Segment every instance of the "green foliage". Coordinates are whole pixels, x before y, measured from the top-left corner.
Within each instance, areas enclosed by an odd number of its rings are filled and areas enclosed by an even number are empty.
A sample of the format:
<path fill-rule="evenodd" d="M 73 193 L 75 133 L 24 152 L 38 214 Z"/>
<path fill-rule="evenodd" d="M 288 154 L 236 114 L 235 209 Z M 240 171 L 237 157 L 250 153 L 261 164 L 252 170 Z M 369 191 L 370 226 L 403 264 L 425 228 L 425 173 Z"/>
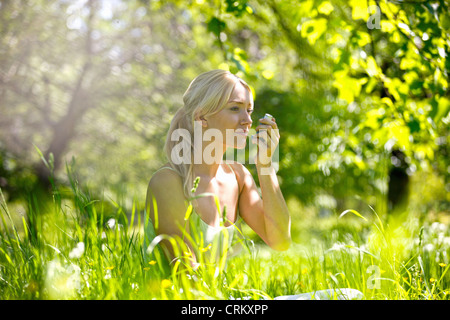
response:
<path fill-rule="evenodd" d="M 449 1 L 353 1 L 332 0 L 278 1 L 119 1 L 57 2 L 12 0 L 0 3 L 0 187 L 5 198 L 2 202 L 2 226 L 14 224 L 22 227 L 22 233 L 1 229 L 1 297 L 45 298 L 55 293 L 42 291 L 49 271 L 63 279 L 76 279 L 60 271 L 66 267 L 88 279 L 81 291 L 69 290 L 63 297 L 91 298 L 180 297 L 180 293 L 171 289 L 170 283 L 183 287 L 185 283 L 169 280 L 143 259 L 140 234 L 132 228 L 139 216 L 129 214 L 143 205 L 146 187 L 153 171 L 166 161 L 161 151 L 170 120 L 182 103 L 182 95 L 190 81 L 199 73 L 216 68 L 228 69 L 250 83 L 255 99 L 254 120 L 268 112 L 274 115 L 281 131 L 279 176 L 284 195 L 291 205 L 294 218 L 312 229 L 295 226 L 293 234 L 300 248 L 304 237 L 322 235 L 320 245 L 308 248 L 309 256 L 300 250 L 280 255 L 287 263 L 274 264 L 280 256 L 261 251 L 261 256 L 236 258 L 225 276 L 229 286 L 222 291 L 193 293 L 194 297 L 221 296 L 274 295 L 346 284 L 363 289 L 369 276 L 364 270 L 378 259 L 382 261 L 382 292 L 369 292 L 373 298 L 448 298 L 448 261 L 443 261 L 447 246 L 434 256 L 423 244 L 405 248 L 404 243 L 416 237 L 418 232 L 397 227 L 388 232 L 363 225 L 333 221 L 338 213 L 351 208 L 363 213 L 370 204 L 384 220 L 389 170 L 397 165 L 390 152 L 403 151 L 412 192 L 409 211 L 432 215 L 449 209 L 449 55 Z M 48 190 L 33 188 L 41 179 L 42 159 L 49 161 L 47 169 L 55 170 Z M 440 237 L 430 225 L 424 225 L 423 240 L 434 244 Z M 82 242 L 86 254 L 78 261 L 66 258 Z M 7 211 L 6 205 L 25 207 L 26 217 L 14 210 Z M 108 229 L 110 219 L 123 228 Z M 323 227 L 314 222 L 318 212 L 322 218 Z M 326 252 L 338 241 L 346 244 Z M 259 272 L 270 275 L 263 284 Z M 64 175 L 64 163 L 68 163 L 69 176 Z M 404 258 L 400 265 L 397 253 Z M 250 270 L 244 275 L 238 270 Z"/>
<path fill-rule="evenodd" d="M 285 34 L 286 44 L 279 42 L 277 47 L 293 52 L 300 60 L 309 57 L 312 63 L 320 63 L 322 68 L 306 68 L 302 62 L 297 65 L 298 71 L 290 75 L 279 61 L 274 67 L 269 58 L 253 63 L 254 68 L 242 67 L 242 61 L 248 61 L 252 67 L 252 58 L 241 54 L 238 60 L 232 58 L 230 45 L 243 52 L 238 40 L 217 46 L 225 52 L 225 58 L 252 80 L 259 65 L 270 68 L 261 71 L 260 79 L 269 79 L 272 87 L 290 84 L 287 94 L 263 89 L 257 92 L 256 105 L 276 116 L 286 137 L 281 143 L 281 176 L 287 192 L 307 201 L 313 199 L 312 194 L 330 192 L 337 197 L 345 197 L 345 191 L 359 192 L 370 203 L 378 203 L 380 210 L 386 190 L 386 174 L 395 163 L 388 161 L 392 150 L 405 152 L 409 173 L 433 167 L 442 175 L 448 176 L 448 118 L 450 107 L 448 96 L 448 28 L 442 27 L 448 19 L 448 2 L 440 2 L 421 4 L 366 1 L 334 2 L 309 0 L 296 4 L 286 1 L 270 1 L 265 5 L 258 3 L 245 18 L 246 22 L 255 17 L 259 21 L 269 21 L 262 15 L 280 17 L 278 29 Z M 229 25 L 240 22 L 242 15 L 227 9 L 234 16 L 227 19 L 210 18 L 215 27 L 208 30 L 220 38 L 220 32 L 239 33 L 239 26 L 230 31 Z M 260 39 L 268 25 L 251 27 L 246 24 Z M 327 75 L 320 85 L 310 80 L 323 77 L 320 73 Z M 317 55 L 321 49 L 329 55 Z M 281 98 L 285 95 L 294 97 L 288 100 Z M 304 123 L 305 113 L 311 119 Z M 298 42 L 303 37 L 307 42 Z M 305 180 L 315 182 L 303 184 Z M 346 187 L 341 195 L 343 183 Z M 322 107 L 328 111 L 319 112 Z M 289 25 L 298 21 L 299 25 Z"/>
<path fill-rule="evenodd" d="M 389 157 L 390 150 L 403 150 L 411 173 L 433 167 L 443 176 L 448 176 L 448 117 L 450 105 L 448 97 L 448 3 L 444 1 L 423 4 L 364 1 L 217 1 L 211 6 L 202 1 L 183 3 L 176 1 L 160 2 L 130 1 L 109 6 L 95 2 L 83 4 L 35 2 L 19 10 L 21 0 L 6 3 L 2 9 L 2 95 L 0 132 L 3 150 L 8 150 L 8 161 L 20 161 L 27 167 L 40 162 L 29 141 L 41 149 L 44 156 L 54 155 L 55 178 L 59 178 L 65 156 L 77 155 L 77 170 L 84 181 L 93 187 L 106 184 L 120 199 L 125 193 L 143 194 L 152 171 L 165 161 L 160 153 L 171 116 L 182 103 L 181 96 L 190 80 L 201 72 L 214 68 L 225 68 L 241 76 L 251 85 L 255 96 L 256 114 L 273 113 L 279 123 L 283 138 L 280 147 L 281 172 L 285 192 L 303 201 L 314 201 L 316 195 L 325 193 L 341 199 L 356 192 L 367 203 L 379 203 L 385 194 L 386 175 L 391 165 Z M 18 188 L 12 177 L 14 168 L 1 175 L 8 182 L 8 195 Z"/>

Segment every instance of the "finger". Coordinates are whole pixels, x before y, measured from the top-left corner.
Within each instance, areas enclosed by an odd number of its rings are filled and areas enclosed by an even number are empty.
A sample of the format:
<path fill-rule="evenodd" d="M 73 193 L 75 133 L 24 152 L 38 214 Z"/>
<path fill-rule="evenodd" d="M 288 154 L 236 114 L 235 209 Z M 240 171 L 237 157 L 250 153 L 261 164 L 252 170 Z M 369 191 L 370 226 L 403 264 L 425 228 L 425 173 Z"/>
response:
<path fill-rule="evenodd" d="M 261 118 L 260 120 L 259 118 L 260 123 L 262 123 L 270 126 L 275 129 L 279 128 L 278 127 L 276 123 L 275 118 L 269 119 L 265 118 Z"/>
<path fill-rule="evenodd" d="M 268 135 L 267 139 L 264 139 L 266 146 L 272 153 L 275 150 L 278 145 L 279 141 L 279 138 L 277 136 L 269 135 Z"/>
<path fill-rule="evenodd" d="M 279 137 L 276 135 L 271 135 L 269 134 L 265 131 L 260 131 L 260 132 L 252 136 L 252 143 L 258 143 L 258 146 L 260 146 L 259 141 L 261 141 L 261 143 L 264 143 L 264 147 L 273 150 L 276 148 L 279 142 Z"/>
<path fill-rule="evenodd" d="M 265 130 L 267 131 L 273 128 L 272 127 L 272 126 L 264 124 L 260 124 L 255 128 L 257 132 L 258 131 Z"/>
<path fill-rule="evenodd" d="M 267 134 L 262 134 L 257 133 L 257 134 L 251 136 L 251 140 L 252 144 L 255 144 L 259 147 L 257 148 L 262 147 L 267 148 L 267 140 L 265 139 L 269 139 Z"/>
<path fill-rule="evenodd" d="M 280 137 L 279 130 L 278 128 L 274 128 L 270 126 L 266 125 L 260 125 L 256 127 L 257 134 L 259 132 L 267 132 L 268 135 L 272 137 L 273 136 L 277 138 L 278 140 Z"/>

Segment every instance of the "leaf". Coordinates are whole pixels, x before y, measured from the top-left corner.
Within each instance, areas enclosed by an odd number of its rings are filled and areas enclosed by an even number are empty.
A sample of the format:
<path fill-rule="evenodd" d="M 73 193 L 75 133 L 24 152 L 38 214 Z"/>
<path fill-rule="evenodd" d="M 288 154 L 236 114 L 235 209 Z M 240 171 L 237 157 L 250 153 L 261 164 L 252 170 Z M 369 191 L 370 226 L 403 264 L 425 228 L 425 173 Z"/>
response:
<path fill-rule="evenodd" d="M 412 58 L 406 58 L 406 57 L 402 59 L 400 63 L 400 69 L 405 70 L 409 70 L 418 65 L 417 60 Z"/>
<path fill-rule="evenodd" d="M 220 202 L 218 197 L 216 196 L 218 195 L 214 195 L 214 200 L 219 214 L 221 214 Z"/>
<path fill-rule="evenodd" d="M 190 203 L 186 211 L 184 219 L 186 221 L 188 220 L 193 210 L 193 205 L 191 204 Z"/>
<path fill-rule="evenodd" d="M 369 16 L 369 12 L 367 2 L 366 0 L 350 0 L 349 3 L 352 9 L 352 19 L 355 20 L 362 19 L 366 21 L 367 21 Z"/>
<path fill-rule="evenodd" d="M 447 265 L 446 269 L 443 271 L 441 276 L 439 280 L 437 281 L 440 282 L 443 278 L 445 274 L 446 274 L 450 267 L 450 263 L 449 265 Z"/>
<path fill-rule="evenodd" d="M 369 207 L 375 215 L 377 218 L 378 222 L 379 222 L 382 234 L 384 234 L 384 229 L 383 224 L 379 216 L 372 206 L 368 205 Z"/>
<path fill-rule="evenodd" d="M 382 20 L 380 24 L 381 30 L 383 32 L 387 33 L 391 33 L 396 29 L 394 24 L 391 22 L 387 20 Z"/>
<path fill-rule="evenodd" d="M 430 290 L 430 289 L 428 285 L 428 279 L 425 272 L 423 265 L 423 262 L 421 257 L 419 254 L 418 259 L 418 261 L 422 272 L 422 276 L 423 276 L 425 280 L 424 282 L 428 292 L 429 294 Z"/>
<path fill-rule="evenodd" d="M 412 133 L 420 131 L 420 123 L 416 118 L 412 118 L 411 121 L 407 122 L 408 127 L 410 128 L 410 132 Z"/>
<path fill-rule="evenodd" d="M 339 98 L 348 102 L 349 103 L 353 102 L 357 96 L 359 96 L 361 89 L 361 85 L 367 81 L 367 78 L 357 79 L 347 75 L 348 74 L 347 70 L 340 70 L 333 73 L 335 80 L 332 85 L 337 88 L 339 92 Z"/>
<path fill-rule="evenodd" d="M 330 2 L 326 1 L 324 2 L 322 2 L 318 8 L 319 13 L 326 14 L 324 15 L 329 15 L 334 9 L 334 7 Z"/>
<path fill-rule="evenodd" d="M 370 78 L 367 85 L 365 87 L 365 93 L 369 93 L 368 94 L 372 92 L 378 83 L 378 80 L 375 78 Z"/>
<path fill-rule="evenodd" d="M 43 155 L 40 149 L 34 144 L 33 144 L 39 155 L 41 159 L 44 163 L 47 168 L 50 169 L 50 166 Z"/>
<path fill-rule="evenodd" d="M 358 31 L 357 34 L 357 43 L 359 47 L 363 47 L 371 42 L 371 38 L 369 34 L 366 32 Z"/>
<path fill-rule="evenodd" d="M 261 73 L 264 78 L 268 80 L 272 79 L 274 76 L 274 72 L 270 70 L 265 70 Z"/>
<path fill-rule="evenodd" d="M 12 266 L 16 266 L 15 265 L 12 261 L 8 254 L 0 247 L 1 252 L 2 250 L 3 255 Z"/>
<path fill-rule="evenodd" d="M 248 64 L 246 61 L 239 58 L 235 55 L 232 55 L 230 58 L 231 61 L 234 62 L 235 65 L 237 69 L 245 73 L 247 73 L 249 68 Z"/>
<path fill-rule="evenodd" d="M 99 200 L 91 200 L 91 201 L 83 205 L 85 206 L 83 206 L 84 208 L 88 207 L 88 206 L 93 204 L 94 203 L 99 202 Z"/>
<path fill-rule="evenodd" d="M 358 247 L 350 245 L 345 245 L 345 247 L 357 250 L 361 252 L 369 255 L 373 257 L 378 260 L 381 258 L 377 256 L 366 250 L 364 250 Z"/>
<path fill-rule="evenodd" d="M 392 101 L 389 97 L 384 97 L 380 100 L 385 104 L 389 107 L 389 108 L 394 109 L 395 107 Z"/>
<path fill-rule="evenodd" d="M 61 251 L 57 248 L 56 247 L 49 244 L 46 244 L 47 246 L 51 248 L 56 252 L 59 254 L 61 254 Z"/>
<path fill-rule="evenodd" d="M 231 52 L 227 55 L 230 60 L 234 63 L 237 69 L 247 74 L 250 68 L 250 67 L 247 61 L 247 53 L 243 50 L 240 48 L 235 48 L 231 54 Z"/>
<path fill-rule="evenodd" d="M 446 117 L 450 110 L 450 101 L 448 98 L 444 97 L 440 97 L 440 98 L 433 99 L 431 105 L 432 105 L 432 109 L 430 113 L 430 115 L 432 118 L 435 124 L 436 124 L 444 117 Z"/>
<path fill-rule="evenodd" d="M 25 220 L 25 217 L 22 217 L 23 228 L 24 232 L 24 238 L 27 239 L 28 237 L 28 226 Z"/>
<path fill-rule="evenodd" d="M 396 78 L 392 78 L 384 77 L 384 83 L 389 92 L 393 97 L 396 101 L 400 101 L 407 96 L 409 90 L 409 86 L 401 81 L 400 79 Z"/>
<path fill-rule="evenodd" d="M 397 142 L 396 141 L 396 145 L 407 150 L 409 149 L 410 143 L 409 138 L 410 134 L 410 130 L 409 127 L 403 124 L 399 121 L 392 121 L 386 125 L 387 130 L 388 128 L 387 140 L 394 138 Z"/>
<path fill-rule="evenodd" d="M 221 32 L 225 29 L 226 25 L 226 23 L 219 19 L 215 17 L 212 17 L 207 23 L 207 29 L 208 31 L 213 33 L 215 36 L 219 38 Z"/>
<path fill-rule="evenodd" d="M 380 76 L 382 73 L 381 69 L 378 66 L 375 60 L 372 56 L 369 56 L 367 59 L 366 70 L 367 74 L 371 77 L 373 77 Z"/>
<path fill-rule="evenodd" d="M 244 12 L 247 12 L 252 13 L 253 11 L 250 7 L 250 11 L 246 8 L 248 8 L 247 1 L 249 0 L 226 0 L 226 12 L 232 13 L 237 17 L 241 17 Z"/>
<path fill-rule="evenodd" d="M 302 24 L 301 31 L 301 35 L 303 38 L 307 38 L 309 43 L 313 45 L 314 45 L 317 39 L 326 31 L 327 27 L 327 20 L 324 18 L 321 18 L 317 19 L 312 19 L 307 21 Z"/>

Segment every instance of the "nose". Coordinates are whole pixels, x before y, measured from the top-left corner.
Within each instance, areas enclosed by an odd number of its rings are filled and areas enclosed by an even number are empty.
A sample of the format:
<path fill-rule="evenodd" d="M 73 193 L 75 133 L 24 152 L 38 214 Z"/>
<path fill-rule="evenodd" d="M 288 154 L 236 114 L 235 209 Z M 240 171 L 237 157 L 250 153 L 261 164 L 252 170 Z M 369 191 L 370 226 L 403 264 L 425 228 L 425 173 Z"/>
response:
<path fill-rule="evenodd" d="M 252 122 L 253 122 L 251 118 L 251 116 L 249 112 L 245 111 L 243 117 L 242 115 L 241 124 L 243 125 L 247 125 L 251 126 Z"/>

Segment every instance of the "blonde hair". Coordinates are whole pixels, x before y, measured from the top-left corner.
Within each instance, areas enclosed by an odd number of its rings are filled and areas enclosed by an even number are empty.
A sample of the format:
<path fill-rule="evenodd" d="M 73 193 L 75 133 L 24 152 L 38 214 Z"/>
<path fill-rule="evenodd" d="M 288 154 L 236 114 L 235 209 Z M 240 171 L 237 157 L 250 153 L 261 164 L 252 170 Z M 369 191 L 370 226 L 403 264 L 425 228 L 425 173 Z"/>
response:
<path fill-rule="evenodd" d="M 191 82 L 183 96 L 184 105 L 177 111 L 172 120 L 167 135 L 164 149 L 170 165 L 174 169 L 179 173 L 183 180 L 183 186 L 185 197 L 189 198 L 193 196 L 191 191 L 194 178 L 193 174 L 194 138 L 194 120 L 206 115 L 211 115 L 222 110 L 228 101 L 235 86 L 239 82 L 245 86 L 250 92 L 250 88 L 245 81 L 228 71 L 219 69 L 206 72 L 199 75 Z M 191 150 L 191 158 L 189 163 L 185 163 L 175 164 L 171 159 L 172 149 L 180 143 L 184 143 L 183 150 Z M 172 141 L 172 133 L 178 129 L 184 129 L 188 131 L 191 139 L 182 139 L 182 142 Z"/>

